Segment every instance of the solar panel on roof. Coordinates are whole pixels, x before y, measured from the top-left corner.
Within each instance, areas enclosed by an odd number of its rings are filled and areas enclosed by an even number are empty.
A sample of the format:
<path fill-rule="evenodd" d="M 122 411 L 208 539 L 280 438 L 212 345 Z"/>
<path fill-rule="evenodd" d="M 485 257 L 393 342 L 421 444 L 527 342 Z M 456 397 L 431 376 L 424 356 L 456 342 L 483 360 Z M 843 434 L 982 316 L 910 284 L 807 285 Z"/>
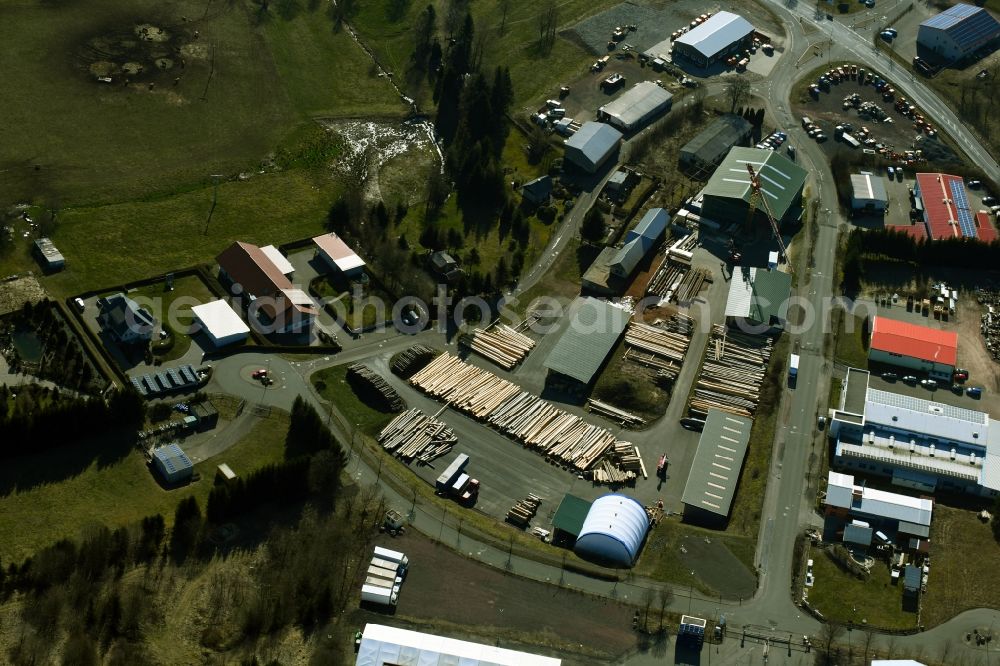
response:
<path fill-rule="evenodd" d="M 155 380 L 162 390 L 166 390 L 170 388 L 170 384 L 169 380 L 163 372 L 154 375 Z"/>
<path fill-rule="evenodd" d="M 976 230 L 972 213 L 969 208 L 969 205 L 964 186 L 964 181 L 958 180 L 949 180 L 949 186 L 958 217 L 959 226 L 964 237 L 976 238 Z"/>
<path fill-rule="evenodd" d="M 196 383 L 196 379 L 192 370 L 191 366 L 182 366 L 180 369 L 181 374 L 185 379 L 189 383 Z"/>
<path fill-rule="evenodd" d="M 132 384 L 136 390 L 139 394 L 144 396 L 147 394 L 147 390 L 143 385 L 138 378 L 132 376 L 131 380 Z"/>
<path fill-rule="evenodd" d="M 144 383 L 148 388 L 150 392 L 154 393 L 159 392 L 159 388 L 151 376 L 152 375 L 147 374 L 142 377 Z"/>

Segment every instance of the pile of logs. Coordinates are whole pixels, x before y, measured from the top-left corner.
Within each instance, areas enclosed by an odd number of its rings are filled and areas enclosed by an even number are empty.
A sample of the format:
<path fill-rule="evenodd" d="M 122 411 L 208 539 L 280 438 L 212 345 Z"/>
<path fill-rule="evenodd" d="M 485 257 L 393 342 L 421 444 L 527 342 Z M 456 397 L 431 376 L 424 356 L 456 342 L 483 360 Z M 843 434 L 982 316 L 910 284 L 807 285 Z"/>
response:
<path fill-rule="evenodd" d="M 506 521 L 516 526 L 524 528 L 528 526 L 531 520 L 536 514 L 541 502 L 541 498 L 533 494 L 529 494 L 525 499 L 520 500 L 507 512 Z"/>
<path fill-rule="evenodd" d="M 509 371 L 524 359 L 535 345 L 535 340 L 513 328 L 502 323 L 498 323 L 486 329 L 477 329 L 471 335 L 463 336 L 459 343 Z"/>
<path fill-rule="evenodd" d="M 427 365 L 434 358 L 436 351 L 426 346 L 418 344 L 396 354 L 393 358 L 391 365 L 391 371 L 398 376 L 407 378 Z"/>
<path fill-rule="evenodd" d="M 348 367 L 346 376 L 348 380 L 358 393 L 368 401 L 378 402 L 386 411 L 395 412 L 402 411 L 406 406 L 403 400 L 392 386 L 388 384 L 383 377 L 362 363 L 354 363 Z"/>
<path fill-rule="evenodd" d="M 690 268 L 672 261 L 666 255 L 647 285 L 646 293 L 659 296 L 663 301 L 670 301 Z"/>
<path fill-rule="evenodd" d="M 617 408 L 612 405 L 596 399 L 588 399 L 586 407 L 589 411 L 605 417 L 624 426 L 641 426 L 646 423 L 644 419 L 629 412 Z"/>
<path fill-rule="evenodd" d="M 667 251 L 661 263 L 647 285 L 646 293 L 656 295 L 666 302 L 687 302 L 696 296 L 706 281 L 711 281 L 709 272 L 702 270 L 690 271 L 691 255 L 698 243 L 698 234 L 692 234 L 676 241 Z"/>
<path fill-rule="evenodd" d="M 687 272 L 674 295 L 674 300 L 679 303 L 684 304 L 688 304 L 699 294 L 706 283 L 712 283 L 712 278 L 710 272 L 702 268 Z"/>
<path fill-rule="evenodd" d="M 597 483 L 604 483 L 612 485 L 618 485 L 629 484 L 635 481 L 637 474 L 633 471 L 620 470 L 607 460 L 602 460 L 599 464 L 593 471 L 593 480 Z"/>
<path fill-rule="evenodd" d="M 396 417 L 379 433 L 378 440 L 382 447 L 408 462 L 414 460 L 426 464 L 449 452 L 457 442 L 457 438 L 452 430 L 440 420 L 426 415 L 418 409 L 410 409 Z"/>
<path fill-rule="evenodd" d="M 577 416 L 568 413 L 490 372 L 468 364 L 447 353 L 438 357 L 410 379 L 411 384 L 428 394 L 496 429 L 507 436 L 537 450 L 547 457 L 580 471 L 588 470 L 616 444 L 615 436 L 606 429 L 588 423 Z"/>
<path fill-rule="evenodd" d="M 618 441 L 615 445 L 610 455 L 611 459 L 617 462 L 619 469 L 635 472 L 642 474 L 643 478 L 648 478 L 646 471 L 637 447 L 628 442 Z"/>
<path fill-rule="evenodd" d="M 772 349 L 773 339 L 768 336 L 754 336 L 729 329 L 721 325 L 714 325 L 706 356 L 689 405 L 691 415 L 705 416 L 711 407 L 742 416 L 752 417 L 756 410 Z"/>

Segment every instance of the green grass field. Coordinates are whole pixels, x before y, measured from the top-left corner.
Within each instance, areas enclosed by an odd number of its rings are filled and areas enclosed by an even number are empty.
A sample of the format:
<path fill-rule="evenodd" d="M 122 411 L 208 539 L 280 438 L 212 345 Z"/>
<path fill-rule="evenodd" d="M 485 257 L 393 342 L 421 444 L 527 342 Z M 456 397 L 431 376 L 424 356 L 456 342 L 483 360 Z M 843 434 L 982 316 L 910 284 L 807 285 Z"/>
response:
<path fill-rule="evenodd" d="M 359 427 L 362 432 L 374 438 L 396 415 L 375 410 L 364 403 L 355 393 L 346 380 L 347 365 L 338 365 L 315 372 L 311 377 L 311 381 L 323 399 L 333 403 L 349 423 Z"/>
<path fill-rule="evenodd" d="M 879 560 L 873 565 L 869 579 L 862 580 L 844 571 L 824 552 L 813 550 L 811 556 L 814 562 L 815 585 L 809 589 L 808 602 L 829 620 L 844 623 L 852 622 L 859 625 L 866 621 L 869 626 L 890 629 L 909 629 L 916 627 L 917 613 L 903 611 L 902 584 L 893 585 L 890 581 L 889 568 Z"/>
<path fill-rule="evenodd" d="M 266 464 L 283 460 L 288 421 L 287 414 L 272 411 L 271 418 L 259 421 L 244 438 L 220 455 L 196 464 L 195 469 L 201 476 L 201 480 L 177 489 L 165 490 L 155 480 L 142 455 L 134 449 L 107 465 L 94 462 L 108 446 L 107 442 L 94 442 L 6 461 L 0 470 L 0 485 L 5 494 L 0 497 L 0 559 L 5 562 L 19 561 L 36 550 L 64 537 L 77 537 L 82 529 L 91 524 L 104 524 L 112 528 L 135 522 L 148 515 L 161 513 L 170 524 L 177 503 L 186 496 L 196 496 L 203 510 L 213 482 L 215 467 L 225 461 L 239 474 L 243 475 Z M 20 487 L 25 490 L 8 490 Z"/>
<path fill-rule="evenodd" d="M 839 316 L 836 337 L 835 360 L 852 367 L 867 369 L 868 365 L 867 351 L 864 346 L 863 337 L 863 319 L 851 315 L 843 314 Z M 847 327 L 850 323 L 854 326 L 852 331 L 847 331 Z M 849 318 L 853 319 L 852 323 Z"/>

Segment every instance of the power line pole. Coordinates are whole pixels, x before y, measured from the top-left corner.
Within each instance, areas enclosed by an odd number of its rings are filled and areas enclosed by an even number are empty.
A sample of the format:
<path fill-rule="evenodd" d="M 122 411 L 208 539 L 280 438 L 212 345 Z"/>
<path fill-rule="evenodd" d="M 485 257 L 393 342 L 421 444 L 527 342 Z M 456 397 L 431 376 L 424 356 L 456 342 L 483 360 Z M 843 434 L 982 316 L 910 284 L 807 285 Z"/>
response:
<path fill-rule="evenodd" d="M 205 226 L 203 231 L 203 235 L 207 235 L 210 222 L 217 204 L 217 200 L 219 181 L 223 176 L 220 174 L 212 174 L 211 177 L 213 180 L 213 195 L 211 207 L 207 217 Z"/>

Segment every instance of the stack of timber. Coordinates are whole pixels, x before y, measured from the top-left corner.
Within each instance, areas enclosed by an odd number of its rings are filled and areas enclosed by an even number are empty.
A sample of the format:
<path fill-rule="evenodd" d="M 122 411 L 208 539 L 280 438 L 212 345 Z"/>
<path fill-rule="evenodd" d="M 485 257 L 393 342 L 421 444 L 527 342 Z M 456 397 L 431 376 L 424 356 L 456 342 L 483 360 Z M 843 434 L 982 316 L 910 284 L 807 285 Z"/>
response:
<path fill-rule="evenodd" d="M 615 461 L 620 469 L 642 474 L 643 478 L 648 478 L 644 464 L 639 453 L 638 447 L 628 442 L 620 442 L 616 443 L 609 457 Z"/>
<path fill-rule="evenodd" d="M 746 417 L 753 417 L 757 407 L 773 345 L 773 339 L 768 336 L 753 336 L 715 324 L 708 346 L 706 356 L 689 405 L 691 415 L 705 416 L 710 407 Z"/>
<path fill-rule="evenodd" d="M 484 330 L 478 328 L 471 335 L 463 336 L 460 340 L 461 344 L 491 361 L 508 371 L 512 369 L 524 359 L 535 345 L 535 341 L 514 328 L 501 323 L 498 323 Z"/>
<path fill-rule="evenodd" d="M 525 499 L 520 500 L 507 512 L 506 521 L 519 527 L 526 528 L 529 524 L 531 520 L 536 514 L 541 502 L 541 498 L 533 494 L 529 494 Z"/>
<path fill-rule="evenodd" d="M 588 411 L 598 414 L 619 423 L 624 426 L 641 426 L 645 424 L 645 420 L 631 413 L 617 408 L 612 405 L 596 399 L 588 399 L 587 404 Z"/>
<path fill-rule="evenodd" d="M 688 304 L 699 294 L 706 283 L 711 283 L 712 279 L 711 274 L 706 270 L 702 268 L 687 272 L 674 295 L 674 300 L 679 303 L 684 304 Z"/>
<path fill-rule="evenodd" d="M 411 384 L 428 394 L 496 429 L 507 436 L 541 453 L 551 459 L 580 471 L 590 470 L 615 444 L 617 439 L 608 430 L 591 424 L 554 406 L 550 403 L 487 371 L 468 364 L 445 352 L 410 379 Z"/>
<path fill-rule="evenodd" d="M 689 270 L 688 266 L 671 261 L 669 256 L 665 256 L 660 265 L 647 285 L 646 293 L 658 296 L 664 301 L 672 300 L 674 292 L 678 289 L 682 281 Z"/>
<path fill-rule="evenodd" d="M 378 440 L 382 447 L 408 462 L 414 460 L 426 464 L 449 452 L 458 441 L 454 433 L 447 425 L 435 418 L 426 415 L 418 409 L 410 409 L 398 416 L 379 433 Z"/>
<path fill-rule="evenodd" d="M 408 378 L 413 374 L 423 368 L 433 359 L 437 352 L 427 346 L 418 344 L 413 346 L 398 353 L 393 357 L 391 364 L 391 371 L 399 377 Z"/>
<path fill-rule="evenodd" d="M 636 478 L 636 472 L 629 470 L 622 470 L 616 467 L 606 459 L 601 461 L 593 471 L 593 480 L 597 483 L 605 483 L 611 485 L 616 485 L 630 484 L 634 482 Z"/>
<path fill-rule="evenodd" d="M 369 402 L 374 402 L 385 411 L 399 412 L 406 408 L 405 403 L 393 387 L 388 384 L 380 375 L 362 363 L 354 363 L 348 367 L 346 376 L 349 383 L 354 387 L 355 391 Z"/>
<path fill-rule="evenodd" d="M 646 354 L 655 356 L 675 364 L 678 370 L 688 349 L 690 342 L 691 319 L 685 315 L 678 313 L 671 318 L 680 322 L 679 326 L 672 330 L 665 326 L 656 326 L 634 321 L 630 323 L 625 335 L 625 343 L 627 348 L 637 350 Z M 686 332 L 674 332 L 681 329 Z"/>

